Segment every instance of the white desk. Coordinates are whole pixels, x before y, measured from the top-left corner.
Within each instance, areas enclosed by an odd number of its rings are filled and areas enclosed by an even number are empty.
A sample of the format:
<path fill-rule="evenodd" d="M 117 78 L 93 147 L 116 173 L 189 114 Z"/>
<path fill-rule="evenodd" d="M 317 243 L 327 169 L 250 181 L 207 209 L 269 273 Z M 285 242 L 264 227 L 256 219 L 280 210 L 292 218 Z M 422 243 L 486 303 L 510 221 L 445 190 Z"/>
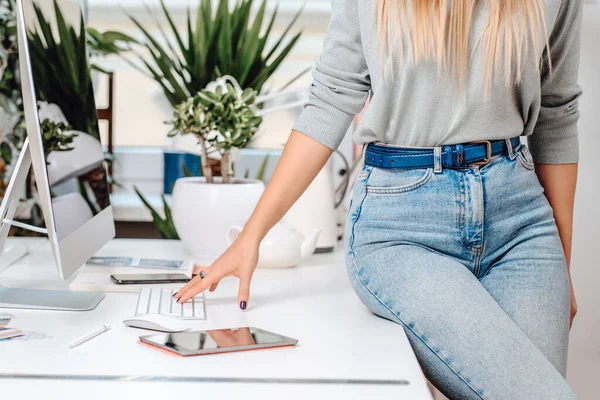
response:
<path fill-rule="evenodd" d="M 60 398 L 132 398 L 163 398 L 192 393 L 218 395 L 226 399 L 243 393 L 244 398 L 330 398 L 361 399 L 374 395 L 379 398 L 432 399 L 423 374 L 401 327 L 371 314 L 356 297 L 348 281 L 341 253 L 314 256 L 302 266 L 288 270 L 257 270 L 252 285 L 248 311 L 240 312 L 237 306 L 237 279 L 225 279 L 215 293 L 207 293 L 208 320 L 193 323 L 192 327 L 202 329 L 254 326 L 297 338 L 300 344 L 293 348 L 186 358 L 173 357 L 137 344 L 137 337 L 150 332 L 126 327 L 120 322 L 133 313 L 137 294 L 109 293 L 96 309 L 90 312 L 57 312 L 2 309 L 16 317 L 10 326 L 43 332 L 53 338 L 33 341 L 0 342 L 0 392 L 2 397 L 13 395 L 22 398 L 46 398 L 60 392 Z M 27 258 L 0 275 L 0 284 L 9 287 L 65 288 L 67 283 L 59 281 L 50 257 L 50 249 L 46 241 L 29 239 L 26 243 L 35 248 Z M 186 258 L 186 253 L 179 242 L 140 240 L 115 240 L 105 247 L 98 255 L 143 255 L 147 257 Z M 112 330 L 75 349 L 67 349 L 71 340 L 104 324 L 113 325 Z"/>

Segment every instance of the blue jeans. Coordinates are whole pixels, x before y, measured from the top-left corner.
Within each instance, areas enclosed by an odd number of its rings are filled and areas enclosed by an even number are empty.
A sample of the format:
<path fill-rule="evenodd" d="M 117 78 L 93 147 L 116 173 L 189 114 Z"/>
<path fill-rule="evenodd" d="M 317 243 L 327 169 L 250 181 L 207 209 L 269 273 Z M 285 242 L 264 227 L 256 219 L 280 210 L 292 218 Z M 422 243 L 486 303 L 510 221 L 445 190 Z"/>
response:
<path fill-rule="evenodd" d="M 526 146 L 522 145 L 509 155 L 498 156 L 485 166 L 473 166 L 434 173 L 433 168 L 388 170 L 364 165 L 353 193 L 346 230 L 347 267 L 352 286 L 362 301 L 373 313 L 402 325 L 428 380 L 450 399 L 568 400 L 577 398 L 565 380 L 570 316 L 570 284 L 565 258 L 552 211 L 535 172 L 532 158 Z"/>

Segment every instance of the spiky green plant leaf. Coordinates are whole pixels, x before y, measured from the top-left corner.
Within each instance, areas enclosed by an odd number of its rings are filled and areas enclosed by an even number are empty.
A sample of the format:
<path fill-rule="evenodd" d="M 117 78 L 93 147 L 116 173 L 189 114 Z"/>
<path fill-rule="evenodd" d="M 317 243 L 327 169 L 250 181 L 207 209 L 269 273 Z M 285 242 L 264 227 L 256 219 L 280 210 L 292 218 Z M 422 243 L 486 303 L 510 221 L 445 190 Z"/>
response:
<path fill-rule="evenodd" d="M 267 155 L 262 162 L 256 177 L 256 179 L 264 182 L 269 161 L 269 156 Z"/>
<path fill-rule="evenodd" d="M 153 225 L 157 230 L 162 239 L 177 240 L 179 239 L 173 220 L 171 210 L 166 200 L 165 196 L 162 197 L 164 210 L 165 214 L 165 218 L 162 217 L 147 200 L 136 186 L 134 190 L 144 205 L 150 213 L 153 219 Z"/>
<path fill-rule="evenodd" d="M 128 15 L 144 37 L 142 45 L 151 56 L 144 56 L 139 52 L 135 52 L 149 76 L 159 83 L 169 101 L 173 106 L 177 106 L 206 87 L 206 85 L 223 75 L 231 75 L 244 87 L 251 88 L 260 93 L 265 83 L 278 69 L 297 43 L 301 32 L 290 38 L 290 34 L 303 8 L 295 16 L 282 35 L 274 39 L 274 44 L 269 50 L 265 47 L 272 38 L 272 30 L 277 13 L 277 8 L 270 18 L 266 18 L 267 0 L 262 0 L 257 12 L 253 14 L 254 0 L 237 0 L 231 8 L 228 0 L 218 0 L 214 10 L 210 0 L 198 0 L 196 13 L 188 12 L 184 29 L 179 30 L 164 0 L 160 0 L 161 12 L 166 22 L 171 39 L 165 30 L 159 29 L 159 35 L 155 35 L 134 16 Z M 191 18 L 195 13 L 195 21 Z"/>

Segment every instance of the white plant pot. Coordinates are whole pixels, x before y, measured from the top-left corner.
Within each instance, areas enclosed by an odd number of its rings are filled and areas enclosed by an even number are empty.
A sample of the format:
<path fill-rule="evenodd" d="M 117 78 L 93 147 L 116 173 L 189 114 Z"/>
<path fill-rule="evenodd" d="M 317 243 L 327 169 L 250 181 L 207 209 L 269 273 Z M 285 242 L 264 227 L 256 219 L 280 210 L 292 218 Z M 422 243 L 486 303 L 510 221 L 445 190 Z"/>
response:
<path fill-rule="evenodd" d="M 248 220 L 264 190 L 264 185 L 262 181 L 238 179 L 233 184 L 223 184 L 219 183 L 207 184 L 204 178 L 183 178 L 176 181 L 172 198 L 172 211 L 174 223 L 179 236 L 189 253 L 199 260 L 204 260 L 212 261 L 222 254 L 228 247 L 228 231 L 231 226 L 244 225 Z"/>

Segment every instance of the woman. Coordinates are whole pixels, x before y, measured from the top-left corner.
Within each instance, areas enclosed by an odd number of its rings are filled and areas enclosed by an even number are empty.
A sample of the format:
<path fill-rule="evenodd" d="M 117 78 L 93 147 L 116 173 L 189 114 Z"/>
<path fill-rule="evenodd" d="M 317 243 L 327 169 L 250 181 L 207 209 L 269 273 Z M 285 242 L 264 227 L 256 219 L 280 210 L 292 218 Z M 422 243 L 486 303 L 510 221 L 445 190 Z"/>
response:
<path fill-rule="evenodd" d="M 324 51 L 313 74 L 310 102 L 297 122 L 266 191 L 237 241 L 212 265 L 175 295 L 181 303 L 205 289 L 214 290 L 224 275 L 240 278 L 239 307 L 246 309 L 260 241 L 306 189 L 340 143 L 351 122 L 371 94 L 370 103 L 353 139 L 364 146 L 365 163 L 354 189 L 345 236 L 347 269 L 352 285 L 363 303 L 378 315 L 402 325 L 426 375 L 439 390 L 452 399 L 572 399 L 576 396 L 565 381 L 569 330 L 576 308 L 569 272 L 573 207 L 578 161 L 577 119 L 581 89 L 577 83 L 582 0 L 438 0 L 392 1 L 334 0 Z M 527 136 L 529 147 L 520 144 L 519 136 Z"/>

